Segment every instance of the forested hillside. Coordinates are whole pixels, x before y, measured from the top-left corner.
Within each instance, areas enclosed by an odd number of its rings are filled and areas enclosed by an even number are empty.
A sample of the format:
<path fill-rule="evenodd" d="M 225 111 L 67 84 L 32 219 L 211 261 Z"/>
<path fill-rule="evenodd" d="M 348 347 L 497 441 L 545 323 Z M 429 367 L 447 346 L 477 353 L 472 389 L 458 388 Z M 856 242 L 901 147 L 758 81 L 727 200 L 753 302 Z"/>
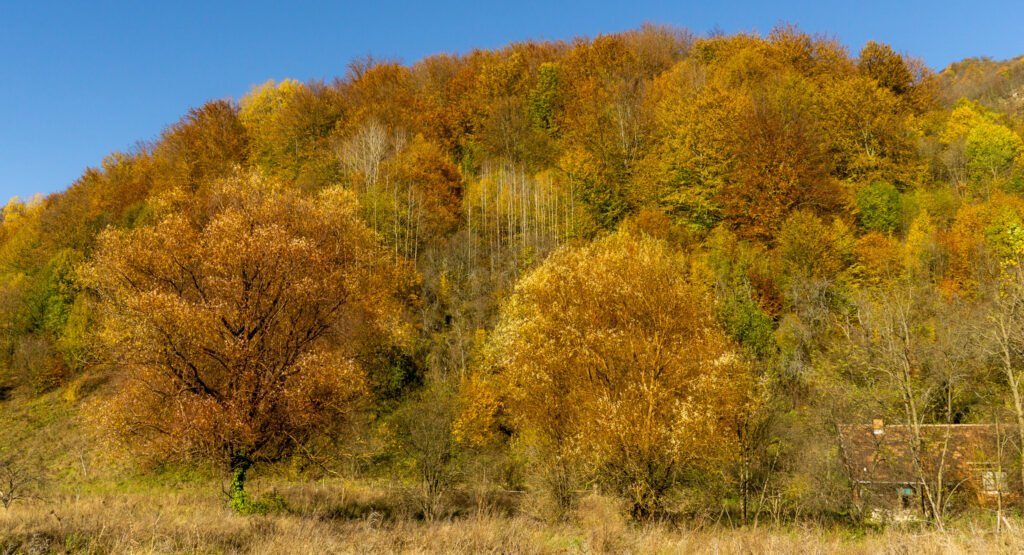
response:
<path fill-rule="evenodd" d="M 965 60 L 934 74 L 921 62 L 872 41 L 856 53 L 834 40 L 780 26 L 767 35 L 699 36 L 675 29 L 648 25 L 636 31 L 568 42 L 529 42 L 403 64 L 371 59 L 353 61 L 332 83 L 266 82 L 238 100 L 215 100 L 192 110 L 154 141 L 108 157 L 59 194 L 5 205 L 0 233 L 0 411 L 9 414 L 0 454 L 6 468 L 43 468 L 50 486 L 94 479 L 111 465 L 128 465 L 139 476 L 204 465 L 232 476 L 231 503 L 238 512 L 272 512 L 276 502 L 246 493 L 247 476 L 390 478 L 410 486 L 424 518 L 456 514 L 466 498 L 495 492 L 528 498 L 532 513 L 557 520 L 590 491 L 620 501 L 632 519 L 728 517 L 730 523 L 824 517 L 857 522 L 866 515 L 854 495 L 839 443 L 839 427 L 879 419 L 915 430 L 914 445 L 924 450 L 924 424 L 1000 423 L 1008 436 L 1024 438 L 1024 61 Z M 968 509 L 967 496 L 918 463 L 923 511 L 937 526 Z M 9 416 L 41 405 L 57 426 Z M 1024 484 L 1024 462 L 1007 479 Z"/>

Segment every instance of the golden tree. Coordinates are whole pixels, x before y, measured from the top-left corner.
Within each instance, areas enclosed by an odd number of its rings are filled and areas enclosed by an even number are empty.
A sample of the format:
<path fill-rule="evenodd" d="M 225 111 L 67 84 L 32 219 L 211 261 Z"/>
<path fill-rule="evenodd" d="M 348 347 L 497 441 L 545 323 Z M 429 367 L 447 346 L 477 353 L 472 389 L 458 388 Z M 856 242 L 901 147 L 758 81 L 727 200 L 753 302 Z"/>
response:
<path fill-rule="evenodd" d="M 493 361 L 507 390 L 506 409 L 520 438 L 535 447 L 555 469 L 555 476 L 575 475 L 589 477 L 630 499 L 635 517 L 648 517 L 663 506 L 664 497 L 685 473 L 722 461 L 735 450 L 735 423 L 750 384 L 749 372 L 712 315 L 710 298 L 700 287 L 687 281 L 685 262 L 660 241 L 619 233 L 583 247 L 560 250 L 520 282 L 493 336 Z"/>
<path fill-rule="evenodd" d="M 103 424 L 143 455 L 182 460 L 202 459 L 229 464 L 235 478 L 231 491 L 236 509 L 249 508 L 244 491 L 245 474 L 253 464 L 278 460 L 318 433 L 331 430 L 355 410 L 366 389 L 365 375 L 355 358 L 370 341 L 396 326 L 400 307 L 395 294 L 400 272 L 381 251 L 377 237 L 359 221 L 354 196 L 334 188 L 307 199 L 267 182 L 251 173 L 221 181 L 201 209 L 178 202 L 166 202 L 167 214 L 154 225 L 129 231 L 107 230 L 100 235 L 94 258 L 83 274 L 102 299 L 105 345 L 124 382 L 101 412 Z"/>

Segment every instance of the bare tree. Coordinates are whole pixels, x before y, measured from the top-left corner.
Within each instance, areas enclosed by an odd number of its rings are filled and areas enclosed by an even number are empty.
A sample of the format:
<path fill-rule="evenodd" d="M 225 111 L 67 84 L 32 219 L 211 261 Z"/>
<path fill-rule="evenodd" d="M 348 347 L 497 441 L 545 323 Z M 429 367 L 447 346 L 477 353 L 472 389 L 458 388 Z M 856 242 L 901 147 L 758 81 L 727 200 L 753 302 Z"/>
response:
<path fill-rule="evenodd" d="M 850 322 L 841 330 L 855 346 L 851 366 L 859 367 L 861 382 L 874 391 L 881 412 L 894 412 L 910 432 L 908 449 L 921 489 L 923 507 L 939 529 L 944 529 L 944 517 L 950 496 L 958 484 L 949 483 L 947 469 L 952 446 L 949 427 L 938 437 L 925 431 L 927 424 L 951 424 L 956 421 L 957 407 L 970 382 L 970 366 L 973 338 L 967 331 L 969 319 L 958 306 L 938 301 L 923 288 L 912 283 L 897 283 L 884 290 L 868 291 L 862 295 Z"/>
<path fill-rule="evenodd" d="M 981 335 L 985 338 L 989 353 L 997 359 L 999 367 L 1005 378 L 1016 419 L 1016 433 L 1019 439 L 1019 443 L 1024 449 L 1024 382 L 1024 370 L 1021 366 L 1021 362 L 1024 357 L 1024 267 L 1019 260 L 1005 266 L 989 292 L 990 302 Z M 1019 472 L 1022 485 L 1024 485 L 1024 458 L 1021 458 Z"/>
<path fill-rule="evenodd" d="M 454 388 L 439 377 L 433 381 L 432 385 L 420 393 L 417 399 L 396 412 L 392 418 L 400 450 L 412 460 L 419 483 L 421 507 L 425 518 L 433 519 L 443 514 L 445 498 L 459 477 L 456 443 L 451 432 L 455 414 Z"/>
<path fill-rule="evenodd" d="M 38 498 L 36 491 L 41 481 L 37 473 L 33 472 L 26 464 L 12 459 L 0 460 L 0 502 L 6 510 L 16 501 Z"/>
<path fill-rule="evenodd" d="M 381 165 L 392 149 L 393 141 L 383 123 L 376 119 L 370 119 L 363 124 L 352 136 L 337 147 L 336 154 L 348 170 L 358 174 L 362 177 L 361 192 L 367 191 L 377 184 L 380 175 Z"/>

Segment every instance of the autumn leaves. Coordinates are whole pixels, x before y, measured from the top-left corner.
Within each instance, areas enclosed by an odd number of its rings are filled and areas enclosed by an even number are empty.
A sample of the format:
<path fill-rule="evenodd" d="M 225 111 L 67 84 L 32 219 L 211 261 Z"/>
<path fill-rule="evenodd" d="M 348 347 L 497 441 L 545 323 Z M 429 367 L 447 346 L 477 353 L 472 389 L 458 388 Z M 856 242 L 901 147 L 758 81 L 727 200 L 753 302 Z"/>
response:
<path fill-rule="evenodd" d="M 339 189 L 328 189 L 307 199 L 250 172 L 218 182 L 211 194 L 212 208 L 194 205 L 194 197 L 170 203 L 155 224 L 128 231 L 109 230 L 101 235 L 91 264 L 84 270 L 85 281 L 101 298 L 102 337 L 110 359 L 118 361 L 120 387 L 100 412 L 101 423 L 142 455 L 167 460 L 207 459 L 231 465 L 243 484 L 245 470 L 254 463 L 281 460 L 313 436 L 332 432 L 353 415 L 368 392 L 365 370 L 355 360 L 377 337 L 401 334 L 399 290 L 403 282 L 400 267 L 383 252 L 378 237 L 358 219 L 354 195 Z"/>
<path fill-rule="evenodd" d="M 223 180 L 211 191 L 212 210 L 173 200 L 149 227 L 103 233 L 84 280 L 101 298 L 102 338 L 112 358 L 119 361 L 122 385 L 101 410 L 100 422 L 142 456 L 181 460 L 204 459 L 232 466 L 239 484 L 236 502 L 243 503 L 245 472 L 253 463 L 279 461 L 314 436 L 333 433 L 357 411 L 368 392 L 366 370 L 356 361 L 377 342 L 399 340 L 401 267 L 383 250 L 381 239 L 358 219 L 353 194 L 334 188 L 306 198 L 249 172 Z M 746 399 L 749 374 L 742 357 L 712 316 L 708 292 L 688 281 L 683 258 L 660 241 L 623 232 L 581 247 L 561 249 L 519 283 L 491 340 L 483 394 L 467 384 L 464 414 L 454 426 L 477 435 L 492 433 L 499 419 L 544 455 L 533 464 L 566 467 L 545 470 L 600 481 L 630 499 L 638 516 L 652 514 L 684 472 L 718 462 L 734 448 L 731 428 Z"/>
<path fill-rule="evenodd" d="M 543 456 L 534 462 L 540 474 L 580 480 L 562 489 L 594 481 L 630 501 L 634 516 L 649 516 L 662 507 L 665 495 L 688 473 L 730 459 L 735 451 L 735 423 L 749 393 L 751 374 L 735 344 L 727 338 L 712 313 L 709 293 L 688 280 L 684 259 L 658 240 L 621 232 L 581 247 L 560 250 L 519 282 L 493 335 L 488 367 L 505 400 L 508 424 Z"/>

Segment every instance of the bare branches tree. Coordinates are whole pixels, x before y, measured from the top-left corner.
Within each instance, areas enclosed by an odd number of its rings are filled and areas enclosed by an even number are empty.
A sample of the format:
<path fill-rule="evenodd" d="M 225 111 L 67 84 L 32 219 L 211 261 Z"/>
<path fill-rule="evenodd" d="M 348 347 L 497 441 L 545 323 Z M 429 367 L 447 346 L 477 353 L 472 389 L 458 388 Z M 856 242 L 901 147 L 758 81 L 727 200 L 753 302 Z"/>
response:
<path fill-rule="evenodd" d="M 998 362 L 998 367 L 1005 378 L 1016 421 L 1016 431 L 1020 445 L 1024 447 L 1024 366 L 1022 362 L 1024 358 L 1024 262 L 1013 258 L 1002 266 L 989 291 L 989 304 L 984 324 L 981 329 L 988 351 Z M 1019 478 L 1024 485 L 1024 457 L 1020 460 Z"/>
<path fill-rule="evenodd" d="M 971 354 L 975 340 L 969 330 L 969 315 L 962 312 L 959 307 L 927 295 L 925 288 L 904 281 L 884 290 L 868 291 L 861 295 L 852 319 L 842 331 L 855 346 L 854 359 L 849 362 L 860 374 L 861 384 L 875 392 L 879 410 L 896 414 L 909 431 L 908 451 L 921 488 L 923 507 L 939 529 L 944 529 L 946 508 L 956 485 L 949 483 L 947 469 L 951 448 L 949 426 L 939 435 L 924 432 L 928 424 L 954 424 L 960 397 L 970 385 Z"/>
<path fill-rule="evenodd" d="M 37 489 L 41 482 L 39 475 L 22 462 L 12 459 L 0 460 L 0 502 L 6 510 L 16 501 L 38 498 Z"/>

